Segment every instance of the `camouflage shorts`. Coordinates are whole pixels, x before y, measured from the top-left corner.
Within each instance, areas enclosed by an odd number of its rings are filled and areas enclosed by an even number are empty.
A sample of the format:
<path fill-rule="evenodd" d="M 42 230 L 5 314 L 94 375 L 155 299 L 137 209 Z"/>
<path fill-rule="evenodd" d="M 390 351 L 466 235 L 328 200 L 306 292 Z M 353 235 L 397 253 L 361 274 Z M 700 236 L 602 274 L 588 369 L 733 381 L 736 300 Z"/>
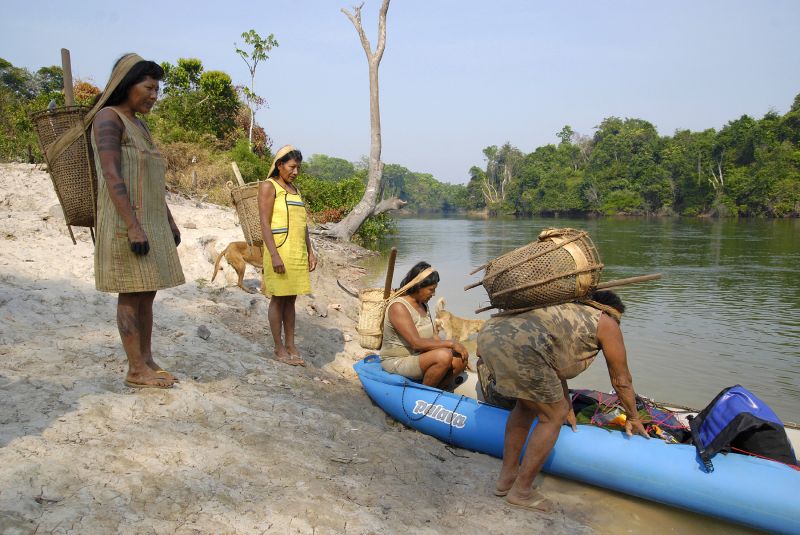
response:
<path fill-rule="evenodd" d="M 480 333 L 478 340 L 478 353 L 489 369 L 495 381 L 495 390 L 503 396 L 543 403 L 555 403 L 564 397 L 561 381 L 555 369 L 549 366 L 540 355 L 533 353 L 525 359 L 524 367 L 521 363 L 517 353 L 504 337 L 498 337 L 490 331 Z"/>

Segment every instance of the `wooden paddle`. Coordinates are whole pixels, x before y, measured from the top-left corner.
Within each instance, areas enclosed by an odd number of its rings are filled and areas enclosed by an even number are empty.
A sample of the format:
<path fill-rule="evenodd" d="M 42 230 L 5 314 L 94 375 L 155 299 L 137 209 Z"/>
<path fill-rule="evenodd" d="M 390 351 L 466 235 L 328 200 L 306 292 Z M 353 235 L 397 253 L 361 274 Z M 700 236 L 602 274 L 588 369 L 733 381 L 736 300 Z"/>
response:
<path fill-rule="evenodd" d="M 384 300 L 388 298 L 391 292 L 391 287 L 393 275 L 397 253 L 396 247 L 392 247 L 390 251 L 387 269 L 387 273 L 385 283 L 384 292 L 383 296 Z"/>

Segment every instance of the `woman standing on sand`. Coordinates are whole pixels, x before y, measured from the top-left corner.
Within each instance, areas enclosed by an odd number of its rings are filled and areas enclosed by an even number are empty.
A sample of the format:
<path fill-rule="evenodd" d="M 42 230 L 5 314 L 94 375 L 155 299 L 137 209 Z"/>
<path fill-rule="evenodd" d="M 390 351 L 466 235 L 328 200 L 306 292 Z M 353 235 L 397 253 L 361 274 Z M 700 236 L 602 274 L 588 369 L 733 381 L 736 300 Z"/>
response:
<path fill-rule="evenodd" d="M 268 173 L 268 180 L 261 184 L 258 195 L 259 210 L 263 241 L 265 245 L 263 261 L 263 292 L 270 297 L 268 317 L 271 332 L 274 342 L 274 352 L 276 360 L 294 366 L 306 366 L 295 344 L 295 303 L 297 295 L 311 293 L 309 273 L 315 269 L 317 260 L 311 244 L 307 226 L 305 205 L 299 192 L 293 183 L 300 171 L 302 154 L 288 144 L 279 150 Z"/>
<path fill-rule="evenodd" d="M 153 322 L 153 303 L 157 290 L 177 286 L 185 282 L 177 251 L 181 236 L 165 200 L 165 161 L 154 144 L 147 126 L 136 114 L 149 114 L 156 100 L 164 73 L 159 64 L 144 60 L 136 54 L 128 54 L 117 60 L 105 90 L 99 95 L 89 116 L 93 118 L 91 139 L 98 179 L 97 222 L 97 239 L 94 259 L 96 288 L 101 291 L 119 293 L 116 318 L 120 335 L 128 360 L 128 371 L 124 384 L 136 388 L 170 388 L 178 380 L 154 361 L 151 348 L 151 338 Z"/>

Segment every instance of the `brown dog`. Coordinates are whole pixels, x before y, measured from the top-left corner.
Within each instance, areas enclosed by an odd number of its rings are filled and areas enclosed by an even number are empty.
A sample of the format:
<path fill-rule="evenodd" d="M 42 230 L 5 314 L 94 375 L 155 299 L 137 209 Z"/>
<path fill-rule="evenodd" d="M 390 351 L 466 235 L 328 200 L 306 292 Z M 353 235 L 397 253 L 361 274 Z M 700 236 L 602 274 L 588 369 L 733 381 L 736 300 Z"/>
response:
<path fill-rule="evenodd" d="M 440 298 L 437 302 L 435 313 L 436 318 L 435 323 L 437 331 L 444 330 L 448 339 L 465 342 L 472 334 L 477 333 L 485 322 L 485 320 L 479 319 L 468 319 L 459 317 L 445 310 L 446 302 L 444 298 Z"/>
<path fill-rule="evenodd" d="M 263 251 L 261 246 L 250 246 L 246 242 L 236 241 L 229 244 L 217 257 L 215 262 L 214 271 L 211 281 L 213 281 L 220 269 L 220 260 L 224 256 L 228 264 L 235 269 L 238 275 L 238 286 L 249 293 L 255 293 L 255 291 L 249 289 L 243 285 L 243 280 L 247 263 L 259 269 L 263 269 Z"/>

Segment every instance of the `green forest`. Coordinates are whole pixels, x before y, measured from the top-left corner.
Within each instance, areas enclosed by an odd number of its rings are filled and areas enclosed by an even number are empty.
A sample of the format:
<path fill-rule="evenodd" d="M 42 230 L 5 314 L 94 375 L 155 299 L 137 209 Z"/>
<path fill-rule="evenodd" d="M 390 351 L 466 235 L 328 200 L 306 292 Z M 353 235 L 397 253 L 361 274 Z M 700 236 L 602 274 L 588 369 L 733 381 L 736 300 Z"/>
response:
<path fill-rule="evenodd" d="M 581 215 L 663 215 L 734 217 L 800 217 L 800 94 L 784 115 L 771 111 L 758 120 L 746 115 L 730 121 L 718 131 L 712 128 L 699 132 L 680 130 L 669 136 L 660 136 L 654 125 L 643 119 L 610 117 L 603 119 L 592 136 L 578 134 L 568 125 L 555 135 L 559 143 L 542 146 L 527 154 L 508 142 L 486 148 L 472 160 L 483 160 L 469 169 L 467 185 L 444 184 L 429 173 L 411 171 L 399 164 L 384 165 L 382 198 L 397 196 L 407 201 L 409 212 L 481 212 L 490 216 Z M 185 58 L 163 63 L 162 93 L 154 111 L 145 118 L 168 161 L 169 186 L 188 195 L 203 196 L 212 203 L 231 204 L 226 183 L 234 179 L 229 162 L 236 161 L 246 181 L 264 179 L 270 164 L 272 144 L 267 132 L 255 122 L 249 138 L 250 118 L 262 100 L 246 87 L 235 85 L 228 73 L 206 69 L 199 59 Z M 29 114 L 64 103 L 62 68 L 51 65 L 32 72 L 0 58 L 0 161 L 42 162 L 42 156 Z M 299 184 L 318 223 L 341 220 L 362 196 L 366 180 L 366 164 L 322 154 L 307 154 Z M 391 229 L 391 216 L 383 214 L 366 222 L 358 236 L 367 242 Z M 89 105 L 100 90 L 91 80 L 75 80 L 74 89 L 76 104 Z M 302 151 L 302 139 L 295 142 Z"/>

